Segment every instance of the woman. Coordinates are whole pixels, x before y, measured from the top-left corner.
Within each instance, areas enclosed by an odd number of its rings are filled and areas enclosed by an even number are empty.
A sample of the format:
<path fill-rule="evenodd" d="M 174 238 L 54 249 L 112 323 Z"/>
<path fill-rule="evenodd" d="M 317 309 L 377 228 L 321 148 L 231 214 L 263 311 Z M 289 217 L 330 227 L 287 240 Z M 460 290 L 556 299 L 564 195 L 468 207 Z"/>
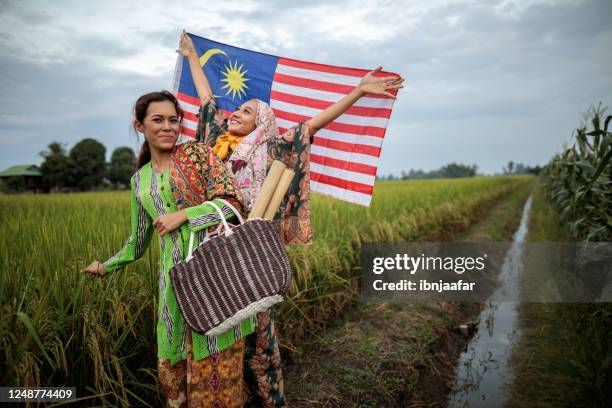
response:
<path fill-rule="evenodd" d="M 195 241 L 200 241 L 206 228 L 220 223 L 217 213 L 206 201 L 213 200 L 228 215 L 232 212 L 217 199 L 227 200 L 237 208 L 242 209 L 242 198 L 224 164 L 211 149 L 196 141 L 176 145 L 183 113 L 175 97 L 167 91 L 145 94 L 137 100 L 134 110 L 134 128 L 145 137 L 138 162 L 138 169 L 131 179 L 131 234 L 124 247 L 115 255 L 102 264 L 96 260 L 80 272 L 102 277 L 140 258 L 149 244 L 154 228 L 160 235 L 160 285 L 157 329 L 159 382 L 166 398 L 166 405 L 174 407 L 213 406 L 235 407 L 242 406 L 243 396 L 242 385 L 245 336 L 254 332 L 255 318 L 247 318 L 237 326 L 217 336 L 205 336 L 191 331 L 182 318 L 169 278 L 169 271 L 173 265 L 182 260 L 187 252 L 191 232 L 197 233 Z"/>
<path fill-rule="evenodd" d="M 228 119 L 216 108 L 211 87 L 199 63 L 199 59 L 190 36 L 183 31 L 179 52 L 187 58 L 194 83 L 202 104 L 199 114 L 199 121 L 196 138 L 212 148 L 234 173 L 234 180 L 243 195 L 248 213 L 253 203 L 273 160 L 281 160 L 296 173 L 275 218 L 280 222 L 286 244 L 307 244 L 312 242 L 312 232 L 310 222 L 309 179 L 308 175 L 310 144 L 314 133 L 341 115 L 366 93 L 384 95 L 394 98 L 390 90 L 402 88 L 403 77 L 374 77 L 383 67 L 378 67 L 363 77 L 360 83 L 353 91 L 312 118 L 295 126 L 280 135 L 272 109 L 264 102 L 255 99 L 244 102 Z M 274 328 L 273 309 L 257 314 L 256 333 L 247 337 L 245 357 L 245 378 L 250 398 L 247 405 L 260 406 L 286 406 L 278 345 Z"/>

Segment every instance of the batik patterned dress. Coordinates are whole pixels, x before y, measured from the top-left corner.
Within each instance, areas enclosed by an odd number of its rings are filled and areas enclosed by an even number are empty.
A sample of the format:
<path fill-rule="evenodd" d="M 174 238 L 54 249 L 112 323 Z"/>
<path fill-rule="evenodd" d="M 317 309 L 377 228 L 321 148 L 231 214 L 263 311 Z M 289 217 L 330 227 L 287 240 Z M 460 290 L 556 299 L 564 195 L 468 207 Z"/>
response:
<path fill-rule="evenodd" d="M 303 122 L 289 129 L 281 135 L 278 130 L 272 109 L 266 104 L 258 100 L 258 106 L 256 116 L 256 129 L 244 138 L 227 159 L 227 165 L 234 175 L 234 180 L 244 197 L 247 210 L 250 209 L 273 161 L 278 159 L 296 172 L 275 218 L 280 225 L 285 244 L 312 244 L 312 231 L 310 219 L 309 174 L 309 161 L 311 136 L 308 126 Z M 281 407 L 286 406 L 279 345 L 274 325 L 274 307 L 257 314 L 257 322 L 256 333 L 246 337 L 244 373 L 247 396 L 245 407 Z M 228 123 L 223 113 L 217 110 L 214 100 L 202 105 L 199 112 L 199 119 L 196 140 L 200 140 L 210 147 L 214 147 L 217 139 L 227 131 Z"/>
<path fill-rule="evenodd" d="M 154 170 L 149 162 L 139 169 L 131 179 L 131 233 L 123 248 L 104 263 L 106 271 L 113 272 L 141 257 L 148 246 L 154 231 L 153 220 L 160 216 L 184 209 L 188 221 L 173 232 L 160 236 L 160 261 L 157 334 L 160 381 L 164 388 L 164 381 L 183 383 L 179 388 L 166 384 L 166 393 L 175 394 L 174 398 L 168 397 L 168 406 L 171 399 L 179 406 L 187 396 L 181 395 L 186 381 L 197 381 L 204 388 L 210 388 L 211 392 L 201 389 L 202 398 L 222 393 L 224 384 L 222 365 L 223 361 L 219 361 L 220 351 L 231 358 L 238 354 L 242 360 L 244 345 L 243 337 L 255 331 L 255 318 L 246 318 L 238 325 L 217 336 L 207 336 L 190 331 L 182 316 L 169 277 L 169 272 L 173 265 L 182 260 L 187 253 L 191 232 L 195 233 L 194 240 L 196 244 L 203 238 L 207 227 L 217 225 L 220 221 L 218 214 L 209 204 L 197 204 L 209 200 L 215 202 L 229 219 L 234 215 L 231 209 L 218 199 L 225 199 L 237 208 L 242 208 L 242 198 L 225 166 L 210 149 L 194 141 L 176 146 L 172 153 L 173 166 L 162 173 Z M 238 373 L 237 381 L 241 382 L 242 364 L 233 367 Z M 235 398 L 237 406 L 241 405 L 242 395 L 225 396 L 231 399 Z M 201 377 L 206 370 L 210 371 L 205 381 Z M 227 405 L 220 395 L 219 403 Z M 191 388 L 197 390 L 197 384 L 192 383 Z"/>

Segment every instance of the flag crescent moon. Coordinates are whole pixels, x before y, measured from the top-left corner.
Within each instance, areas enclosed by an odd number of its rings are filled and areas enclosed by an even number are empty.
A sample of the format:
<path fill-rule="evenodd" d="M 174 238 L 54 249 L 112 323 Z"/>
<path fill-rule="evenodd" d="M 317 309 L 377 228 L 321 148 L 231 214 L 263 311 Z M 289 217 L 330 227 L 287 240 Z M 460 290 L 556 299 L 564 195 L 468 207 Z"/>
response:
<path fill-rule="evenodd" d="M 207 51 L 199 58 L 200 65 L 203 67 L 213 55 L 218 54 L 222 54 L 226 56 L 227 58 L 227 53 L 224 51 L 220 49 L 211 49 Z"/>

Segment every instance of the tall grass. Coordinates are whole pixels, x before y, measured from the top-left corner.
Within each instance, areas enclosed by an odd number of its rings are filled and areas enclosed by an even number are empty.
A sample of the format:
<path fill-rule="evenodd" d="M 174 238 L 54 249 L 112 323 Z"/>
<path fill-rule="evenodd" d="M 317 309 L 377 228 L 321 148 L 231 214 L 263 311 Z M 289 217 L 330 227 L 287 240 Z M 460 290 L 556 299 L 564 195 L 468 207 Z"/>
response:
<path fill-rule="evenodd" d="M 105 259 L 116 251 L 127 238 L 129 222 L 129 197 L 127 193 L 85 193 L 39 196 L 0 196 L 0 384 L 16 386 L 53 385 L 76 386 L 83 403 L 119 406 L 160 404 L 156 383 L 156 337 L 157 261 L 159 251 L 156 238 L 142 259 L 100 281 L 78 274 L 79 269 L 96 257 Z M 477 217 L 480 211 L 529 179 L 518 177 L 377 183 L 375 198 L 370 209 L 315 195 L 313 201 L 314 246 L 289 248 L 294 275 L 289 299 L 280 306 L 277 315 L 283 344 L 289 349 L 298 341 L 313 334 L 348 303 L 356 299 L 360 243 L 367 241 L 397 241 L 441 239 L 463 228 Z"/>

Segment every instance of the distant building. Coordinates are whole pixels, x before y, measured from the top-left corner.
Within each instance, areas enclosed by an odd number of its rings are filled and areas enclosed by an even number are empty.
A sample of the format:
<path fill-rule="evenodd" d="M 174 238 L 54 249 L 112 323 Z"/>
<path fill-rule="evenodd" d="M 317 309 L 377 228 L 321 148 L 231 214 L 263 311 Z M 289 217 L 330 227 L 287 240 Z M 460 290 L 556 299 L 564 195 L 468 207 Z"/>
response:
<path fill-rule="evenodd" d="M 28 190 L 30 191 L 39 192 L 43 190 L 42 179 L 42 174 L 39 167 L 35 165 L 15 165 L 7 169 L 0 173 L 0 179 L 4 185 L 6 191 L 20 192 Z"/>

